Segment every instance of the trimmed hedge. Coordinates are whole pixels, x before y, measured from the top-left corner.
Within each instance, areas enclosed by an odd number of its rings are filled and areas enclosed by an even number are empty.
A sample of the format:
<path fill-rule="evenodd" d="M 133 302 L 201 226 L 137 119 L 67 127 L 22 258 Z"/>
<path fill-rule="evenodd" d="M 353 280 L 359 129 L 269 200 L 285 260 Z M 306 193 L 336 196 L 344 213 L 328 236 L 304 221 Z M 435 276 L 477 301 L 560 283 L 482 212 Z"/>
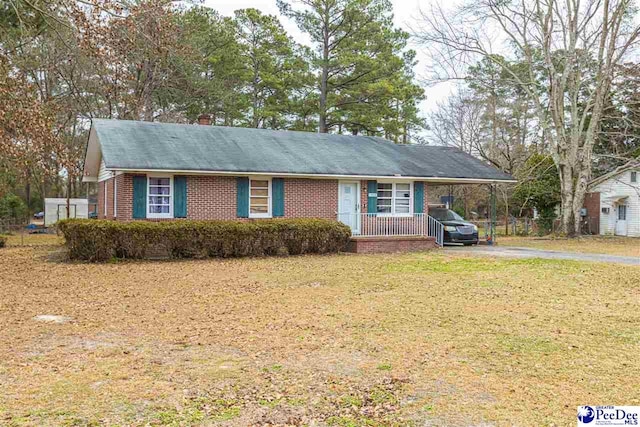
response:
<path fill-rule="evenodd" d="M 157 256 L 176 258 L 235 257 L 337 252 L 346 248 L 351 234 L 349 227 L 336 221 L 320 219 L 270 219 L 251 221 L 194 221 L 188 220 L 153 222 L 142 221 L 126 222 L 99 220 L 68 219 L 57 223 L 58 228 L 64 235 L 70 258 L 97 262 L 117 258 L 142 259 Z"/>

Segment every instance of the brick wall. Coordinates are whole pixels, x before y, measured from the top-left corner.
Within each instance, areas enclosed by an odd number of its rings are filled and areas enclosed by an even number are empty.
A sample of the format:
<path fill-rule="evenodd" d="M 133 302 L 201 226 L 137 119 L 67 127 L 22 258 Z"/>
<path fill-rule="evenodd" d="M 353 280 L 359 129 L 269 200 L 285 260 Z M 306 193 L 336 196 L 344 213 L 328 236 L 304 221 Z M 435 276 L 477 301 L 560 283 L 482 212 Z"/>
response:
<path fill-rule="evenodd" d="M 98 183 L 97 208 L 98 219 L 114 219 L 114 203 L 116 203 L 116 214 L 118 219 L 130 220 L 132 215 L 132 210 L 131 206 L 132 200 L 132 186 L 131 175 L 126 175 L 122 174 L 115 177 L 102 181 Z M 105 198 L 104 196 L 105 186 L 107 191 L 106 210 L 105 209 Z"/>
<path fill-rule="evenodd" d="M 593 234 L 599 234 L 600 214 L 600 192 L 593 192 L 585 194 L 584 206 L 587 210 L 587 218 L 589 222 L 589 231 Z"/>
<path fill-rule="evenodd" d="M 423 208 L 423 212 L 426 214 L 430 213 L 429 212 L 429 194 L 428 183 L 426 182 L 425 181 L 423 186 L 424 188 Z"/>
<path fill-rule="evenodd" d="M 199 220 L 228 219 L 236 219 L 236 177 L 218 176 L 203 176 L 187 176 L 187 218 Z M 338 180 L 329 180 L 294 178 L 285 178 L 285 217 L 289 218 L 304 217 L 309 217 L 335 219 L 338 206 Z M 107 208 L 107 219 L 113 219 L 114 182 L 117 181 L 117 220 L 132 221 L 133 207 L 133 174 L 120 174 L 114 178 L 98 183 L 98 217 L 104 219 L 104 188 L 106 184 L 108 193 Z M 367 181 L 361 181 L 361 212 L 367 213 Z M 428 187 L 425 182 L 424 213 L 428 213 Z"/>
<path fill-rule="evenodd" d="M 362 237 L 352 238 L 349 244 L 348 251 L 358 253 L 390 253 L 397 252 L 420 251 L 437 248 L 437 245 L 434 237 L 406 237 L 392 236 L 390 237 Z"/>
<path fill-rule="evenodd" d="M 132 219 L 133 211 L 133 175 L 129 174 L 122 174 L 117 176 L 116 175 L 117 189 L 117 204 L 116 209 L 117 219 L 127 221 Z"/>
<path fill-rule="evenodd" d="M 236 191 L 236 177 L 212 176 L 187 176 L 187 219 L 208 220 L 216 219 L 220 220 L 235 219 L 237 206 Z"/>
<path fill-rule="evenodd" d="M 361 198 L 360 202 L 361 208 L 360 212 L 363 213 L 368 213 L 368 202 L 367 204 L 368 198 L 368 181 L 364 180 L 360 182 L 361 192 Z"/>
<path fill-rule="evenodd" d="M 98 217 L 101 219 L 113 219 L 114 197 L 114 192 L 115 178 L 109 178 L 108 180 L 102 181 L 98 183 Z M 105 187 L 107 192 L 106 207 L 105 204 L 105 199 L 104 195 Z"/>
<path fill-rule="evenodd" d="M 290 218 L 308 217 L 319 218 L 336 219 L 336 213 L 338 209 L 338 180 L 324 180 L 293 178 L 285 178 L 284 182 L 285 190 L 285 217 Z"/>
<path fill-rule="evenodd" d="M 187 218 L 197 220 L 236 219 L 237 202 L 236 197 L 236 177 L 214 176 L 187 176 Z M 335 219 L 338 200 L 338 180 L 315 180 L 311 179 L 285 178 L 285 217 L 293 218 L 298 217 L 310 217 Z M 117 219 L 126 221 L 132 220 L 133 208 L 133 174 L 123 174 L 98 184 L 98 209 L 99 217 L 104 219 L 104 185 L 107 184 L 108 198 L 108 219 L 113 218 L 113 181 L 117 179 Z"/>

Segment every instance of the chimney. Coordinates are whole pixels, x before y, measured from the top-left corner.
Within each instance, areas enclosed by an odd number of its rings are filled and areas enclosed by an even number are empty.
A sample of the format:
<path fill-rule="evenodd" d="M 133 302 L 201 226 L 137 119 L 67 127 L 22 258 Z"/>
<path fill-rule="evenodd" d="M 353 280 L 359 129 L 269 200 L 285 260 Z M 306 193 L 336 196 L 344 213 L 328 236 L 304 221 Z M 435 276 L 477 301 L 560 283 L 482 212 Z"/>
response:
<path fill-rule="evenodd" d="M 201 125 L 210 126 L 211 124 L 211 116 L 207 114 L 203 114 L 198 117 L 198 124 Z"/>

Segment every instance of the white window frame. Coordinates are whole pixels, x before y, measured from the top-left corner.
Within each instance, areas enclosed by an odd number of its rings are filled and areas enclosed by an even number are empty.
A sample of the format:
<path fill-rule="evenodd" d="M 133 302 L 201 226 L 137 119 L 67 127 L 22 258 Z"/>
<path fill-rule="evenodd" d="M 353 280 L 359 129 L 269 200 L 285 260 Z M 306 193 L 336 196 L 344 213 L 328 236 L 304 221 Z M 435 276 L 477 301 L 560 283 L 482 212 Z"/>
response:
<path fill-rule="evenodd" d="M 248 198 L 249 196 L 248 204 L 249 218 L 272 218 L 272 199 L 273 195 L 272 190 L 272 177 L 259 177 L 249 177 L 249 185 Z M 268 181 L 268 194 L 267 198 L 268 202 L 268 209 L 267 213 L 251 213 L 251 197 L 252 181 Z"/>
<path fill-rule="evenodd" d="M 379 216 L 407 217 L 412 217 L 414 214 L 414 183 L 411 181 L 401 181 L 379 180 L 376 185 L 376 195 L 378 192 L 378 184 L 392 184 L 391 213 L 381 213 L 377 212 L 377 204 L 379 197 L 376 197 L 376 215 Z M 409 213 L 396 213 L 396 192 L 397 184 L 409 184 Z"/>
<path fill-rule="evenodd" d="M 146 206 L 146 212 L 147 218 L 174 218 L 173 205 L 174 192 L 173 179 L 173 175 L 147 175 L 147 183 Z M 150 210 L 149 198 L 152 196 L 150 192 L 150 186 L 151 178 L 168 178 L 170 191 L 169 192 L 169 213 L 151 213 Z"/>

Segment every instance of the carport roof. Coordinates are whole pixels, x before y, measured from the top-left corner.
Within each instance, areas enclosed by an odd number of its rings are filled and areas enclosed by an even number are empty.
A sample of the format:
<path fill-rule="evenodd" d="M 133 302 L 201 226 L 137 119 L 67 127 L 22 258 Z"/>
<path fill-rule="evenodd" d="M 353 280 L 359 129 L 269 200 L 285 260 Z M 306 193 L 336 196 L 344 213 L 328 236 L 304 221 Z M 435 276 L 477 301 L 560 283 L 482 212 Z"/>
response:
<path fill-rule="evenodd" d="M 397 144 L 379 137 L 326 134 L 292 131 L 280 131 L 260 129 L 160 123 L 119 120 L 93 119 L 85 166 L 85 176 L 97 176 L 100 160 L 99 155 L 96 162 L 95 153 L 100 153 L 107 170 L 164 171 L 199 173 L 269 174 L 274 175 L 364 177 L 406 177 L 439 180 L 483 182 L 513 181 L 512 177 L 455 148 L 429 145 Z"/>

